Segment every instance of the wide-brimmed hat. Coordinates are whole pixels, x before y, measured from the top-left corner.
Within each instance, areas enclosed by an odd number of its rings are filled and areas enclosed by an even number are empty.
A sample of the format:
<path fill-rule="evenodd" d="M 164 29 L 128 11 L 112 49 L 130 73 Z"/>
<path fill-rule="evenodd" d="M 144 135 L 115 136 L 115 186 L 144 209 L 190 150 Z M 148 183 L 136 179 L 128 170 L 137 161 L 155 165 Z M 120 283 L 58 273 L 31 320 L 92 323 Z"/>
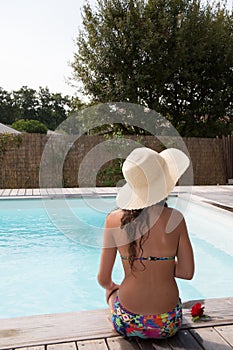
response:
<path fill-rule="evenodd" d="M 123 164 L 122 170 L 126 183 L 125 185 L 120 188 L 116 200 L 117 205 L 121 208 L 131 210 L 144 208 L 160 202 L 168 196 L 175 186 L 178 180 L 188 167 L 190 162 L 186 154 L 179 150 L 174 148 L 167 149 L 159 153 L 149 148 L 141 147 L 133 150 L 126 159 Z"/>

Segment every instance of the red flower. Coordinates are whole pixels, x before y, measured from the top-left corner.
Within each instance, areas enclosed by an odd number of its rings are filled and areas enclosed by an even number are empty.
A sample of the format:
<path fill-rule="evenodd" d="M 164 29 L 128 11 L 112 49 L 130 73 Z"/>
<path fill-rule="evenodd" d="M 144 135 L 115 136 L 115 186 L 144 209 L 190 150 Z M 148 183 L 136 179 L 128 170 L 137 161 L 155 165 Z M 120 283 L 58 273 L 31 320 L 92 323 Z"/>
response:
<path fill-rule="evenodd" d="M 191 314 L 193 318 L 200 317 L 203 315 L 204 311 L 204 305 L 203 307 L 200 303 L 196 303 L 195 306 L 194 304 L 191 310 Z"/>

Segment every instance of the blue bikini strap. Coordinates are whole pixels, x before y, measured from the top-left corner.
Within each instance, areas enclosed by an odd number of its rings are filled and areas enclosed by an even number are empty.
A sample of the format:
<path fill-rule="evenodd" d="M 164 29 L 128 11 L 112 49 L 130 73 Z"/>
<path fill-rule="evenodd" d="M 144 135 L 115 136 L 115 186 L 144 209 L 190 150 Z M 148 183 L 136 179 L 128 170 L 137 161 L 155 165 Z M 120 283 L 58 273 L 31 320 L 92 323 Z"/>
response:
<path fill-rule="evenodd" d="M 164 257 L 160 257 L 150 256 L 148 257 L 137 257 L 133 260 L 146 261 L 160 261 L 175 260 L 175 256 Z M 124 260 L 129 260 L 129 257 L 125 256 L 122 256 L 121 254 L 121 259 Z"/>

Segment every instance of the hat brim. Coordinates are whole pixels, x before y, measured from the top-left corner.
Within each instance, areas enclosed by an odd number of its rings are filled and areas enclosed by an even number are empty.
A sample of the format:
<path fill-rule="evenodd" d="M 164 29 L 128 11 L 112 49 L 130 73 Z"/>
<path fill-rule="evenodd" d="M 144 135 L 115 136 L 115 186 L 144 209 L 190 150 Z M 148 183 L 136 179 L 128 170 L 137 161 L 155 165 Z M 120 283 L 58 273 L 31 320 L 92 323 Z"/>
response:
<path fill-rule="evenodd" d="M 189 158 L 181 151 L 177 149 L 171 148 L 165 150 L 160 153 L 160 156 L 164 158 L 165 162 L 165 165 L 160 177 L 152 182 L 147 186 L 143 186 L 139 188 L 133 190 L 128 183 L 121 187 L 118 193 L 116 198 L 116 202 L 119 208 L 124 209 L 130 210 L 137 209 L 141 209 L 152 205 L 158 203 L 167 197 L 174 188 L 181 175 L 185 172 L 188 167 L 190 163 Z"/>

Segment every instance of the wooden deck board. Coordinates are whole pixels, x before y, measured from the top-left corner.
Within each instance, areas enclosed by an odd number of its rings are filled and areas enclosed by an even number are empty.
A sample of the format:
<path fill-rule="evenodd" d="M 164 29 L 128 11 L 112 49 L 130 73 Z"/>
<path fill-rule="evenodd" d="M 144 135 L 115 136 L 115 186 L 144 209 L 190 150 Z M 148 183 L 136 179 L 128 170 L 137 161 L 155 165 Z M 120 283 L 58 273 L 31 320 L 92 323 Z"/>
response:
<path fill-rule="evenodd" d="M 18 194 L 18 189 L 12 189 L 10 195 L 13 196 L 17 196 Z"/>
<path fill-rule="evenodd" d="M 186 349 L 203 350 L 225 350 L 233 348 L 233 298 L 225 298 L 223 299 L 210 299 L 201 301 L 205 306 L 205 312 L 209 317 L 208 322 L 194 322 L 191 320 L 190 309 L 196 300 L 184 304 L 184 319 L 181 331 L 174 337 L 170 339 L 162 341 L 145 341 L 141 340 L 129 342 L 118 335 L 109 319 L 109 313 L 108 309 L 71 313 L 67 313 L 14 318 L 10 319 L 0 319 L 0 350 L 10 349 L 47 350 L 71 350 L 75 349 L 92 350 L 116 350 L 120 349 L 125 350 L 160 350 L 164 349 L 169 350 L 182 350 Z"/>
<path fill-rule="evenodd" d="M 116 336 L 118 337 L 115 337 L 107 339 L 107 342 L 109 350 L 140 350 L 140 348 L 136 341 L 129 341 L 120 336 Z"/>
<path fill-rule="evenodd" d="M 210 316 L 205 321 L 193 322 L 191 317 L 190 312 L 192 305 L 197 302 L 197 300 L 192 300 L 188 302 L 183 303 L 184 318 L 182 327 L 183 329 L 198 328 L 210 326 L 226 325 L 233 324 L 233 296 L 228 298 L 215 298 L 211 299 L 201 300 L 199 302 L 205 306 L 205 312 L 206 316 Z"/>
<path fill-rule="evenodd" d="M 104 339 L 97 339 L 99 340 L 95 340 L 83 341 L 77 342 L 77 346 L 78 350 L 108 350 L 108 348 Z"/>
<path fill-rule="evenodd" d="M 3 196 L 10 196 L 11 190 L 12 189 L 4 189 L 2 195 Z"/>
<path fill-rule="evenodd" d="M 212 327 L 207 327 L 209 328 L 202 328 L 190 331 L 198 342 L 200 344 L 207 350 L 217 350 L 215 349 L 222 350 L 229 350 L 229 345 L 219 333 Z"/>
<path fill-rule="evenodd" d="M 160 350 L 171 350 L 171 346 L 169 345 L 168 340 L 144 340 L 140 341 L 139 340 L 139 344 L 140 350 L 155 350 L 153 349 Z"/>
<path fill-rule="evenodd" d="M 32 196 L 33 194 L 33 190 L 31 189 L 26 189 L 25 195 L 28 196 Z"/>
<path fill-rule="evenodd" d="M 48 345 L 47 348 L 47 350 L 77 350 L 77 348 L 75 342 L 71 342 L 67 343 L 64 343 Z"/>
<path fill-rule="evenodd" d="M 40 194 L 40 188 L 36 188 L 38 189 L 32 189 L 32 195 L 35 196 L 39 196 Z"/>
<path fill-rule="evenodd" d="M 35 346 L 31 347 L 25 347 L 19 349 L 21 350 L 45 350 L 45 346 Z"/>
<path fill-rule="evenodd" d="M 215 327 L 215 330 L 225 339 L 227 343 L 231 345 L 232 349 L 233 347 L 233 325 L 227 325 L 229 326 L 219 327 Z"/>
<path fill-rule="evenodd" d="M 172 350 L 203 350 L 203 349 L 197 342 L 190 332 L 187 330 L 182 330 L 178 332 L 176 336 L 168 340 L 168 344 L 169 344 Z"/>
<path fill-rule="evenodd" d="M 102 310 L 87 311 L 83 312 L 55 314 L 13 318 L 0 320 L 0 349 L 10 348 L 16 346 L 23 346 L 57 343 L 63 341 L 76 341 L 86 339 L 94 339 L 111 337 L 117 334 L 112 325 L 108 319 L 109 312 L 106 308 Z"/>

